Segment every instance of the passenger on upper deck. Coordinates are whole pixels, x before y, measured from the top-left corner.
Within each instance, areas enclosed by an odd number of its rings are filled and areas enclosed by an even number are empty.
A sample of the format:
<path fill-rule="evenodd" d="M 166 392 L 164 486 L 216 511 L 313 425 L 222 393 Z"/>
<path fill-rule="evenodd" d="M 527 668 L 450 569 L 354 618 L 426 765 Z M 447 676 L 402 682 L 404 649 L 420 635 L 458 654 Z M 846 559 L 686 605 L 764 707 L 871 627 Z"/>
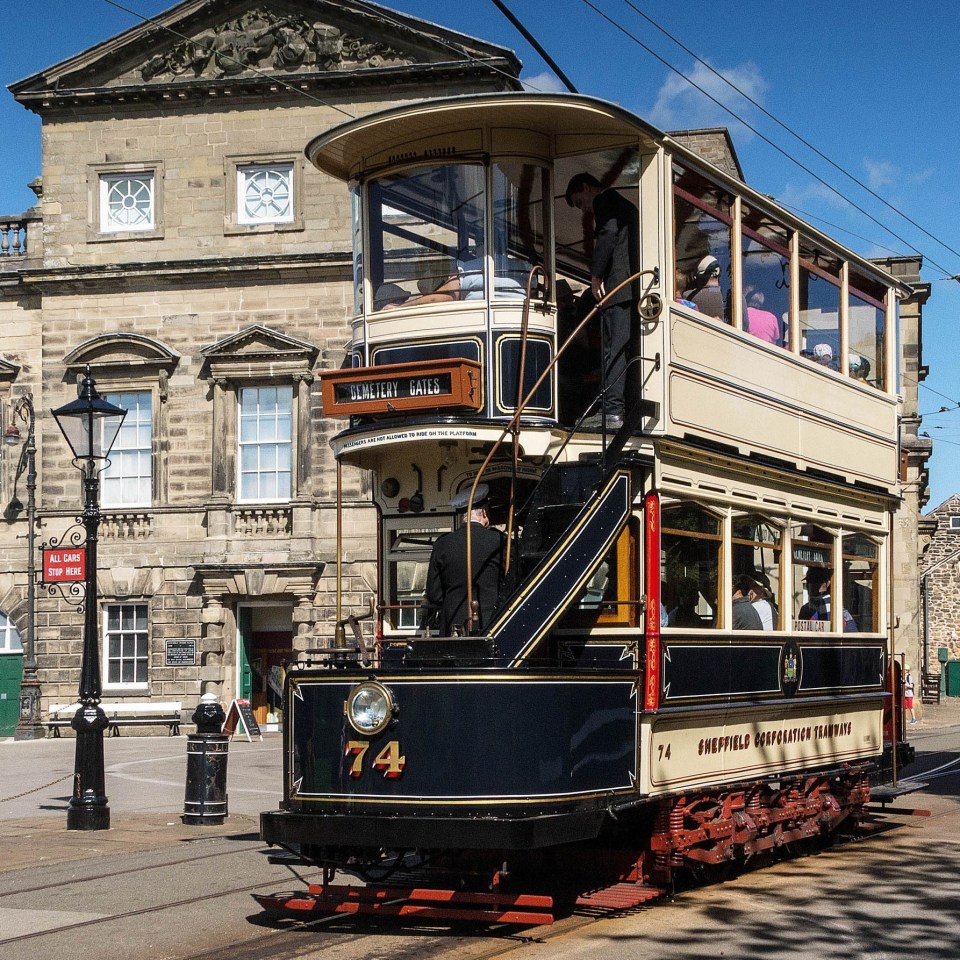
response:
<path fill-rule="evenodd" d="M 692 302 L 701 313 L 723 320 L 725 312 L 724 298 L 720 285 L 720 265 L 717 259 L 710 254 L 701 259 L 693 276 L 689 287 L 682 292 L 683 299 Z"/>
<path fill-rule="evenodd" d="M 605 187 L 591 174 L 583 172 L 572 177 L 567 186 L 565 196 L 567 204 L 583 212 L 593 211 L 595 232 L 591 269 L 591 286 L 594 297 L 598 300 L 637 272 L 639 214 L 636 206 L 614 189 Z M 623 424 L 626 371 L 632 331 L 632 320 L 637 297 L 635 283 L 624 285 L 601 309 L 606 383 L 603 407 L 607 426 L 616 429 Z M 581 423 L 584 429 L 600 429 L 603 417 L 599 413 Z"/>
<path fill-rule="evenodd" d="M 744 298 L 746 305 L 744 328 L 753 336 L 766 342 L 782 346 L 783 340 L 781 325 L 775 314 L 763 308 L 765 297 L 762 291 L 752 286 L 747 286 L 744 291 Z"/>
<path fill-rule="evenodd" d="M 469 611 L 467 605 L 468 566 L 467 559 L 467 524 L 466 517 L 457 529 L 440 537 L 433 546 L 428 567 L 425 595 L 423 625 L 431 626 L 439 616 L 440 636 L 451 636 L 467 622 Z M 481 482 L 476 489 L 469 521 L 472 590 L 472 600 L 478 604 L 477 618 L 473 625 L 481 631 L 487 626 L 497 602 L 503 578 L 504 539 L 501 531 L 491 528 L 487 507 L 490 488 Z M 469 487 L 450 499 L 450 506 L 463 515 L 469 505 Z"/>
<path fill-rule="evenodd" d="M 387 310 L 402 306 L 410 306 L 440 302 L 482 299 L 484 294 L 484 250 L 479 245 L 457 262 L 457 269 L 433 290 L 412 298 L 396 284 L 385 283 L 378 289 L 374 302 L 374 308 Z M 523 299 L 526 295 L 526 280 L 531 267 L 529 263 L 513 258 L 506 258 L 503 268 L 496 271 L 494 282 L 497 299 Z M 392 296 L 397 291 L 404 295 Z"/>

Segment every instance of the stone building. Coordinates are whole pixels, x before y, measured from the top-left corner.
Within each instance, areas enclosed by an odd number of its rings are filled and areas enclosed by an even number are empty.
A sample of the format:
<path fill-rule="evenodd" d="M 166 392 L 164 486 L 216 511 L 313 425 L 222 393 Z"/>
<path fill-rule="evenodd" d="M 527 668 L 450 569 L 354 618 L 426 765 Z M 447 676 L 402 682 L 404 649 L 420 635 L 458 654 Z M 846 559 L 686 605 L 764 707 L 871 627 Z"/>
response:
<path fill-rule="evenodd" d="M 877 259 L 878 265 L 913 288 L 913 294 L 900 302 L 900 463 L 901 499 L 893 519 L 892 589 L 893 593 L 893 651 L 916 669 L 922 662 L 923 638 L 923 621 L 920 590 L 920 578 L 925 561 L 924 554 L 930 542 L 928 524 L 919 514 L 929 499 L 929 472 L 927 463 L 932 453 L 932 440 L 920 436 L 919 387 L 929 371 L 922 358 L 922 313 L 931 291 L 930 285 L 920 280 L 921 258 L 914 256 Z"/>
<path fill-rule="evenodd" d="M 949 498 L 922 518 L 930 524 L 930 541 L 920 569 L 920 581 L 922 605 L 919 655 L 917 661 L 927 674 L 939 675 L 942 668 L 937 656 L 941 648 L 946 648 L 948 660 L 960 660 L 960 493 Z"/>
<path fill-rule="evenodd" d="M 327 440 L 337 427 L 323 418 L 316 372 L 342 363 L 352 307 L 351 211 L 345 188 L 308 166 L 302 152 L 309 139 L 342 120 L 399 102 L 437 95 L 518 88 L 519 62 L 512 52 L 371 4 L 339 0 L 186 0 L 154 19 L 11 86 L 17 101 L 42 117 L 42 176 L 37 209 L 0 220 L 0 411 L 7 426 L 18 398 L 30 393 L 37 416 L 37 547 L 65 535 L 82 503 L 80 476 L 49 411 L 76 396 L 76 379 L 89 364 L 101 394 L 129 410 L 103 481 L 99 581 L 104 699 L 179 700 L 187 717 L 202 692 L 251 697 L 263 720 L 275 702 L 276 667 L 317 643 L 333 619 L 336 472 Z M 34 637 L 43 706 L 74 701 L 79 677 L 82 618 L 59 592 L 38 588 Z M 344 478 L 343 563 L 346 613 L 367 606 L 376 558 L 373 515 L 355 472 Z M 13 508 L 0 523 L 0 636 L 12 646 L 27 627 L 25 512 Z M 2 504 L 13 502 L 19 447 L 3 449 Z M 26 499 L 22 475 L 17 500 Z"/>

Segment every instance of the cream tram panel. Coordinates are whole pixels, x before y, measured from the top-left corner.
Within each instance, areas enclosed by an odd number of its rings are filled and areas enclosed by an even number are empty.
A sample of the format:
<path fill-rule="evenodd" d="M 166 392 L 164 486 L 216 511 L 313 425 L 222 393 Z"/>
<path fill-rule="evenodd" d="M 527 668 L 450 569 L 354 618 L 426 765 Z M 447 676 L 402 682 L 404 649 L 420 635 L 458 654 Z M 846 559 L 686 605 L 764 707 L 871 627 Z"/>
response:
<path fill-rule="evenodd" d="M 424 305 L 407 308 L 401 307 L 371 315 L 367 321 L 367 339 L 370 346 L 385 342 L 414 339 L 421 340 L 437 336 L 448 338 L 457 334 L 474 336 L 482 335 L 486 328 L 487 312 L 481 300 L 479 309 L 473 303 L 455 304 L 452 308 L 449 304 Z M 425 320 L 425 315 L 429 315 L 429 324 Z"/>
<path fill-rule="evenodd" d="M 728 723 L 720 716 L 697 713 L 676 717 L 653 717 L 643 720 L 641 742 L 646 762 L 638 764 L 641 792 L 655 795 L 740 780 L 747 780 L 791 769 L 821 767 L 875 757 L 882 749 L 882 714 L 879 701 L 869 701 L 831 712 L 792 703 L 779 707 L 740 714 Z"/>
<path fill-rule="evenodd" d="M 426 137 L 416 135 L 415 125 L 411 123 L 413 136 L 403 142 L 392 142 L 390 148 L 364 156 L 361 166 L 364 170 L 388 166 L 427 163 L 473 152 L 479 153 L 484 151 L 483 131 L 479 129 L 459 131 L 455 133 Z"/>
<path fill-rule="evenodd" d="M 891 398 L 866 391 L 809 367 L 784 351 L 763 349 L 728 330 L 671 313 L 672 351 L 668 388 L 669 403 L 667 431 L 679 435 L 693 433 L 717 439 L 739 448 L 743 454 L 756 451 L 886 486 L 897 482 L 896 409 Z"/>

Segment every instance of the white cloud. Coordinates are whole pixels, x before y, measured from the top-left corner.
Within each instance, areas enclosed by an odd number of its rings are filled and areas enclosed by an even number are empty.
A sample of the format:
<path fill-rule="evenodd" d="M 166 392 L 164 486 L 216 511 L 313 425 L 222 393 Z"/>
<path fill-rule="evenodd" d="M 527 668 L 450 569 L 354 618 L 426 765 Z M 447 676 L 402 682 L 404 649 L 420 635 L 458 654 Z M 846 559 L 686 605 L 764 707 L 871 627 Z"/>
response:
<path fill-rule="evenodd" d="M 899 177 L 897 168 L 891 162 L 884 160 L 876 161 L 865 157 L 863 162 L 867 175 L 867 183 L 872 190 L 877 191 L 896 183 Z"/>
<path fill-rule="evenodd" d="M 671 73 L 659 90 L 654 105 L 648 112 L 651 122 L 663 129 L 685 129 L 716 126 L 740 127 L 733 116 L 706 96 L 701 90 L 728 107 L 737 115 L 747 116 L 756 109 L 720 77 L 699 62 L 687 74 L 687 79 Z M 768 85 L 755 64 L 747 62 L 737 66 L 716 70 L 727 80 L 757 102 L 761 104 Z"/>
<path fill-rule="evenodd" d="M 543 72 L 526 78 L 521 76 L 521 82 L 524 89 L 533 92 L 551 93 L 568 92 L 566 87 L 552 72 Z"/>

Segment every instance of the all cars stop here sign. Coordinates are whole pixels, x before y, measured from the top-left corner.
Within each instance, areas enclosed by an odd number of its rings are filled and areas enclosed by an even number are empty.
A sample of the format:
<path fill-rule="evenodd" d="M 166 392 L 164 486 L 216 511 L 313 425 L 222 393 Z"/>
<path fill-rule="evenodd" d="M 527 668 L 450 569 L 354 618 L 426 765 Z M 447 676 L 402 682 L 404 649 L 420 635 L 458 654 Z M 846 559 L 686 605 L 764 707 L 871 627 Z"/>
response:
<path fill-rule="evenodd" d="M 86 555 L 84 549 L 43 549 L 43 581 L 48 583 L 54 582 L 84 581 L 86 576 Z"/>

